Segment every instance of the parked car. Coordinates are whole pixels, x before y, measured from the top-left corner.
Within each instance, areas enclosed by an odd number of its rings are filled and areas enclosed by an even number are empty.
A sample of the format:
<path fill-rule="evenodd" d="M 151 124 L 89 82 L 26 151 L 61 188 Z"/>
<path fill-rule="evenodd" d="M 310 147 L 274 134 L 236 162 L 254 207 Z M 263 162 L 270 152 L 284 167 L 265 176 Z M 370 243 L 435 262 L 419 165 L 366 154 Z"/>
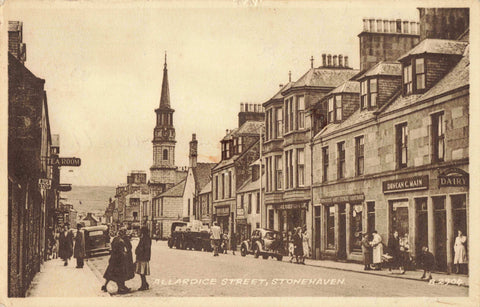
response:
<path fill-rule="evenodd" d="M 261 255 L 263 259 L 268 259 L 269 256 L 275 258 L 279 261 L 281 261 L 285 252 L 283 240 L 281 232 L 268 229 L 260 228 L 252 231 L 252 236 L 248 239 L 242 242 L 240 248 L 241 256 L 245 256 L 248 254 L 253 254 L 256 259 Z"/>
<path fill-rule="evenodd" d="M 84 232 L 85 238 L 85 245 L 86 257 L 89 258 L 93 254 L 103 252 L 110 253 L 111 249 L 110 242 L 109 228 L 105 225 L 101 225 L 99 226 L 90 226 L 82 228 Z"/>
<path fill-rule="evenodd" d="M 178 249 L 187 249 L 198 250 L 211 251 L 212 249 L 210 242 L 210 236 L 208 226 L 203 225 L 200 221 L 185 222 L 181 221 L 176 221 L 171 223 L 171 234 L 168 239 L 168 247 L 172 248 L 175 247 Z"/>

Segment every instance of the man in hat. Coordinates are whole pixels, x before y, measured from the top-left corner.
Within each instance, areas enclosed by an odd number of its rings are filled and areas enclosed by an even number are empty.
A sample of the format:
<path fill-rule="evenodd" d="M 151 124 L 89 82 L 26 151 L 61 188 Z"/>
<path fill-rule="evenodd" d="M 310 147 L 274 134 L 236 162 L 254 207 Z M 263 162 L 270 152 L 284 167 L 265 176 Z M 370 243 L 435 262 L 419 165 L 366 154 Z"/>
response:
<path fill-rule="evenodd" d="M 218 252 L 220 243 L 221 241 L 221 230 L 219 226 L 218 227 L 218 222 L 215 221 L 211 229 L 211 236 L 214 252 L 213 256 L 219 256 Z"/>
<path fill-rule="evenodd" d="M 85 242 L 84 233 L 82 229 L 80 229 L 84 226 L 80 223 L 78 223 L 77 226 L 77 233 L 75 237 L 74 255 L 74 259 L 75 257 L 77 261 L 77 265 L 76 268 L 83 268 L 85 255 Z"/>
<path fill-rule="evenodd" d="M 65 224 L 63 229 L 59 234 L 59 250 L 58 255 L 64 262 L 64 266 L 68 266 L 68 260 L 72 257 L 73 251 L 73 234 L 69 229 L 69 223 Z"/>

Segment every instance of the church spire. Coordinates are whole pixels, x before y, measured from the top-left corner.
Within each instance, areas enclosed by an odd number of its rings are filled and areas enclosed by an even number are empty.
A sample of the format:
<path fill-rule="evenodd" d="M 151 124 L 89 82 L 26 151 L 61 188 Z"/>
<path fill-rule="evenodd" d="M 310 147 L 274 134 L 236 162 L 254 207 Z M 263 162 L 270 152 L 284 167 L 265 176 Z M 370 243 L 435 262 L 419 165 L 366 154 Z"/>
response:
<path fill-rule="evenodd" d="M 165 50 L 165 60 L 163 74 L 162 88 L 159 108 L 162 109 L 169 109 L 170 107 L 170 103 L 169 86 L 168 82 L 167 63 L 167 54 Z"/>

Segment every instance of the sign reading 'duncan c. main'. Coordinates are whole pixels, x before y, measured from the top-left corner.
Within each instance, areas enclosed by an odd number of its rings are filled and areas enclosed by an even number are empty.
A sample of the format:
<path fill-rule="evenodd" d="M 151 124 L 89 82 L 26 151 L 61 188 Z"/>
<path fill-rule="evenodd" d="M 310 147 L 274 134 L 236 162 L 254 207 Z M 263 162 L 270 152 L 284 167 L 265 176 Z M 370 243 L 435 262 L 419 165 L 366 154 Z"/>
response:
<path fill-rule="evenodd" d="M 427 174 L 423 176 L 418 176 L 386 181 L 383 182 L 383 193 L 389 193 L 405 191 L 417 190 L 428 189 L 429 185 L 429 178 Z"/>

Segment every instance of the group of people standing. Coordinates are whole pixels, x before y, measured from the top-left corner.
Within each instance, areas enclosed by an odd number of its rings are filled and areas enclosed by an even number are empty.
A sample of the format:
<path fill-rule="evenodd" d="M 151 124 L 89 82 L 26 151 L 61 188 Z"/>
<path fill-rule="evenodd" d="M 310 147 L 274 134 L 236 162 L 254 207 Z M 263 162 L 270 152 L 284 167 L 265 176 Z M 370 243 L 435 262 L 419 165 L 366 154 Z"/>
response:
<path fill-rule="evenodd" d="M 289 232 L 287 237 L 288 245 L 288 250 L 290 258 L 290 263 L 292 263 L 295 258 L 295 263 L 300 264 L 305 264 L 305 259 L 310 257 L 309 237 L 305 226 L 303 227 L 298 227 L 294 228 L 293 233 Z"/>
<path fill-rule="evenodd" d="M 111 254 L 107 268 L 104 274 L 105 282 L 101 289 L 102 291 L 107 292 L 107 286 L 110 281 L 114 281 L 117 285 L 118 290 L 118 294 L 124 294 L 130 292 L 130 288 L 126 287 L 125 282 L 128 280 L 133 279 L 136 273 L 140 275 L 141 279 L 141 287 L 137 290 L 141 291 L 150 289 L 146 279 L 146 275 L 150 275 L 150 268 L 149 264 L 151 256 L 151 239 L 148 228 L 145 226 L 140 229 L 140 239 L 135 251 L 136 259 L 135 263 L 133 262 L 132 245 L 129 237 L 126 233 L 126 228 L 120 228 L 117 236 L 111 241 Z"/>
<path fill-rule="evenodd" d="M 62 231 L 57 234 L 58 240 L 58 257 L 64 261 L 64 266 L 67 266 L 69 261 L 73 255 L 77 262 L 76 268 L 83 268 L 84 264 L 84 260 L 86 252 L 85 249 L 85 238 L 84 234 L 82 230 L 83 225 L 79 223 L 77 226 L 77 230 L 75 236 L 69 228 L 69 224 L 65 224 Z"/>
<path fill-rule="evenodd" d="M 384 244 L 382 238 L 375 229 L 371 234 L 367 233 L 363 233 L 363 238 L 361 242 L 364 264 L 364 270 L 381 270 L 384 265 L 388 266 L 389 271 L 393 273 L 392 269 L 398 269 L 400 274 L 404 274 L 407 268 L 412 262 L 412 258 L 410 254 L 410 245 L 407 233 L 400 237 L 398 231 L 394 230 L 388 242 L 387 249 L 384 254 Z M 467 238 L 460 229 L 455 240 L 454 249 L 454 261 L 455 273 L 465 273 L 467 260 L 466 245 Z M 427 246 L 422 246 L 421 252 L 417 259 L 417 263 L 424 271 L 421 279 L 431 279 L 431 272 L 435 266 L 435 258 Z"/>

